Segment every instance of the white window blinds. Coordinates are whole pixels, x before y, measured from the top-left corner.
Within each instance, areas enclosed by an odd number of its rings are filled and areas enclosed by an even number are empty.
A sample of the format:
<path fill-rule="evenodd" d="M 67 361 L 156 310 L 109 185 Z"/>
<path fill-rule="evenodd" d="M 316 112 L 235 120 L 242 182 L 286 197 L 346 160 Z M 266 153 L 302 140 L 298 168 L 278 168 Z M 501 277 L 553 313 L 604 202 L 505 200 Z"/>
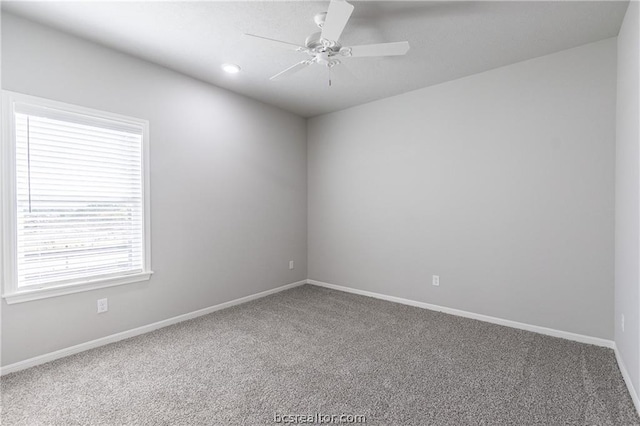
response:
<path fill-rule="evenodd" d="M 28 105 L 16 105 L 14 112 L 15 133 L 16 255 L 17 288 L 34 288 L 141 273 L 145 267 L 143 176 L 143 128 L 137 125 Z"/>

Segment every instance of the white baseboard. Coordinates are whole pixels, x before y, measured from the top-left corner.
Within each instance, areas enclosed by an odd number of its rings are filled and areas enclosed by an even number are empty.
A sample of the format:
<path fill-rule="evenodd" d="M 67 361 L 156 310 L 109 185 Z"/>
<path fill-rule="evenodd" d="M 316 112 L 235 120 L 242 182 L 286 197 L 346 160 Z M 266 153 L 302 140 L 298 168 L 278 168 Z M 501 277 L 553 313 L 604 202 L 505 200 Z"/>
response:
<path fill-rule="evenodd" d="M 220 310 L 257 299 L 302 285 L 307 283 L 306 279 L 265 291 L 233 300 L 209 307 L 139 327 L 90 341 L 66 348 L 7 365 L 0 368 L 0 375 L 8 374 L 81 352 L 132 337 L 153 331 L 161 328 L 208 314 Z"/>
<path fill-rule="evenodd" d="M 309 279 L 307 283 L 318 286 L 336 290 L 370 297 L 421 308 L 445 313 L 500 325 L 566 339 L 608 348 L 614 348 L 614 342 L 610 340 L 553 329 L 504 319 L 475 313 L 407 299 L 347 287 Z"/>
<path fill-rule="evenodd" d="M 633 386 L 632 382 L 623 360 L 616 345 L 614 345 L 614 350 L 617 362 L 622 375 L 635 407 L 637 412 L 640 414 L 640 400 L 636 391 Z"/>

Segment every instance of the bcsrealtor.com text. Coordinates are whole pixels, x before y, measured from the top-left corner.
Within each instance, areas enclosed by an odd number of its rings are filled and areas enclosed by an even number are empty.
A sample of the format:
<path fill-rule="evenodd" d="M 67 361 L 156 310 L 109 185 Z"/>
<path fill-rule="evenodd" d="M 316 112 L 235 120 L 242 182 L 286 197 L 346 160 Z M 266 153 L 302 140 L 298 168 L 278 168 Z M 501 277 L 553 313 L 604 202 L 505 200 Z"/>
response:
<path fill-rule="evenodd" d="M 347 414 L 331 415 L 319 413 L 309 414 L 282 414 L 276 413 L 274 416 L 274 423 L 283 424 L 362 424 L 366 423 L 366 415 L 355 415 Z"/>

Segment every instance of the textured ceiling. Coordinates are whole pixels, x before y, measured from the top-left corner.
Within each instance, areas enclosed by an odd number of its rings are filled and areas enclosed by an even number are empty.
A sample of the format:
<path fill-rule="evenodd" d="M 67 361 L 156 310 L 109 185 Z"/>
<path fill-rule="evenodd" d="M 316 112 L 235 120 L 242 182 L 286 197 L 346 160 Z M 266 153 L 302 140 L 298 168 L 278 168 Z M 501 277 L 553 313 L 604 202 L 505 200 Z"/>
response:
<path fill-rule="evenodd" d="M 303 53 L 260 46 L 241 34 L 251 33 L 302 45 L 308 35 L 318 30 L 313 21 L 314 15 L 327 10 L 328 2 L 303 1 L 165 2 L 2 2 L 3 10 L 97 42 L 307 117 L 337 110 L 465 76 L 617 35 L 627 6 L 626 2 L 607 1 L 565 2 L 491 2 L 351 1 L 356 8 L 341 38 L 343 46 L 408 40 L 412 47 L 406 56 L 375 58 L 348 58 L 343 61 L 355 78 L 351 79 L 334 76 L 331 88 L 328 84 L 328 69 L 314 65 L 283 81 L 269 81 L 269 77 L 307 57 Z M 219 66 L 226 62 L 239 64 L 243 70 L 237 75 L 226 75 Z"/>

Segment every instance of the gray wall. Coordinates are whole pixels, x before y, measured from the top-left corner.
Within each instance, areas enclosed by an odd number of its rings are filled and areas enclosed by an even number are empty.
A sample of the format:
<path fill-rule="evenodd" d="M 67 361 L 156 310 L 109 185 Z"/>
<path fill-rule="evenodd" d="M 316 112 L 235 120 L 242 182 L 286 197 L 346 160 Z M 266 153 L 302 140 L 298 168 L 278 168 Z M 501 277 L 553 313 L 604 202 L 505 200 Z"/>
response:
<path fill-rule="evenodd" d="M 639 349 L 640 319 L 639 315 L 640 303 L 639 283 L 640 253 L 639 248 L 640 232 L 639 228 L 640 216 L 639 206 L 640 176 L 639 172 L 640 150 L 640 95 L 640 68 L 639 64 L 640 46 L 640 6 L 638 2 L 630 2 L 618 39 L 618 62 L 616 160 L 615 282 L 615 341 L 636 391 L 640 390 Z M 625 318 L 625 329 L 623 333 L 621 326 L 622 314 Z"/>
<path fill-rule="evenodd" d="M 616 100 L 616 39 L 609 39 L 312 119 L 308 123 L 309 243 L 309 279 L 386 294 L 502 318 L 607 339 L 613 339 L 615 106 Z M 440 274 L 440 287 L 431 286 L 431 274 Z"/>
<path fill-rule="evenodd" d="M 2 21 L 2 88 L 10 90 L 150 120 L 151 228 L 153 278 L 147 282 L 11 305 L 2 302 L 2 364 L 6 365 L 38 355 L 276 287 L 306 278 L 306 122 L 302 118 L 145 62 L 3 13 Z M 96 315 L 96 299 L 109 297 L 109 313 Z M 287 268 L 291 258 L 297 267 L 292 271 Z"/>

